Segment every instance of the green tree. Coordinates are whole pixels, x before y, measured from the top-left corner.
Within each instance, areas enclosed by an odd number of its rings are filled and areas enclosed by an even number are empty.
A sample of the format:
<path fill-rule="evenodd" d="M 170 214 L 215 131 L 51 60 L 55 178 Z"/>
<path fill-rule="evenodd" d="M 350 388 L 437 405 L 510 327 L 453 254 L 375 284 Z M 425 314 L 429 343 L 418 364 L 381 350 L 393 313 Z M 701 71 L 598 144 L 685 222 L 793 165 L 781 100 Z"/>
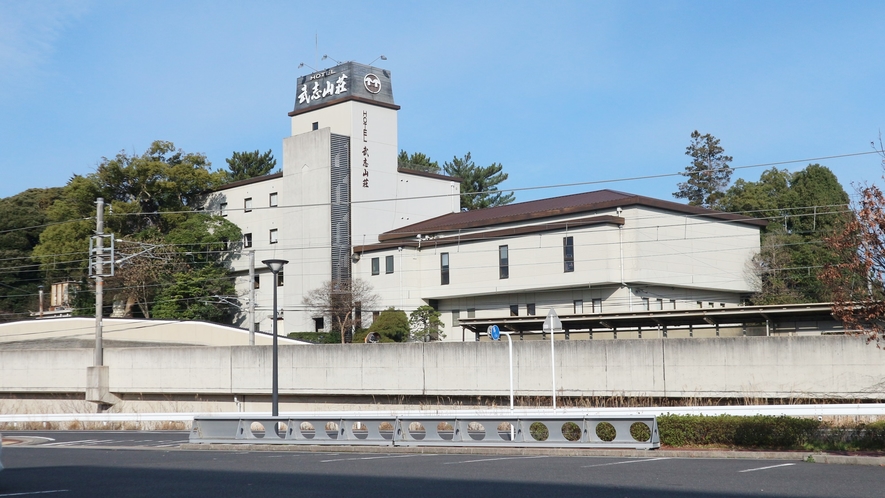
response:
<path fill-rule="evenodd" d="M 189 284 L 186 272 L 212 265 L 212 273 L 223 267 L 227 243 L 239 239 L 239 229 L 224 219 L 198 212 L 208 191 L 225 182 L 225 172 L 211 170 L 211 165 L 202 154 L 186 153 L 169 142 L 155 141 L 145 153 L 139 155 L 120 153 L 111 159 L 103 158 L 95 173 L 85 176 L 75 175 L 62 190 L 60 196 L 47 211 L 49 220 L 57 222 L 43 231 L 33 253 L 47 275 L 80 280 L 87 270 L 89 240 L 95 228 L 95 201 L 99 196 L 106 200 L 105 232 L 125 241 L 119 245 L 118 260 L 137 253 L 143 255 L 129 259 L 117 269 L 117 277 L 108 280 L 106 290 L 112 299 L 126 301 L 129 312 L 137 304 L 143 316 L 149 317 L 153 301 L 164 286 Z M 208 285 L 203 295 L 210 295 L 218 290 Z M 194 315 L 187 311 L 182 318 Z M 146 246 L 154 248 L 144 252 Z"/>
<path fill-rule="evenodd" d="M 438 341 L 446 336 L 441 331 L 443 324 L 440 318 L 441 314 L 431 306 L 423 305 L 418 308 L 410 314 L 409 322 L 411 326 L 411 340 L 425 342 Z"/>
<path fill-rule="evenodd" d="M 761 291 L 752 298 L 755 304 L 780 304 L 804 302 L 823 302 L 831 300 L 829 291 L 819 276 L 825 266 L 839 262 L 840 255 L 823 242 L 830 234 L 841 231 L 850 218 L 847 212 L 848 196 L 830 169 L 818 164 L 811 164 L 802 170 L 792 173 L 774 168 L 763 172 L 758 183 L 739 180 L 725 193 L 720 202 L 720 209 L 768 220 L 770 224 L 762 230 L 761 252 L 754 258 L 753 267 Z"/>
<path fill-rule="evenodd" d="M 461 158 L 454 157 L 452 161 L 444 163 L 443 168 L 447 175 L 461 178 L 461 210 L 474 210 L 505 205 L 515 201 L 515 196 L 513 192 L 506 194 L 498 190 L 498 185 L 508 179 L 508 174 L 503 172 L 503 166 L 498 163 L 493 163 L 489 166 L 484 167 L 475 165 L 469 152 Z"/>
<path fill-rule="evenodd" d="M 227 172 L 226 181 L 230 182 L 262 176 L 269 174 L 273 171 L 277 163 L 270 149 L 262 154 L 257 150 L 250 152 L 233 152 L 231 157 L 226 159 L 229 171 Z"/>
<path fill-rule="evenodd" d="M 683 198 L 688 200 L 689 205 L 711 208 L 717 208 L 719 199 L 723 196 L 728 185 L 733 170 L 728 166 L 733 158 L 724 154 L 724 150 L 720 145 L 720 140 L 710 134 L 701 135 L 696 129 L 691 135 L 691 142 L 684 153 L 692 158 L 691 164 L 685 168 L 684 176 L 688 177 L 687 181 L 678 183 L 678 191 L 673 194 L 676 198 Z"/>
<path fill-rule="evenodd" d="M 404 342 L 409 339 L 410 327 L 409 320 L 404 311 L 395 309 L 392 307 L 381 312 L 368 329 L 368 333 L 378 333 L 381 337 L 382 342 Z"/>
<path fill-rule="evenodd" d="M 431 161 L 430 157 L 422 153 L 412 153 L 410 156 L 405 150 L 401 150 L 398 156 L 398 168 L 408 169 L 437 174 L 442 170 L 436 161 Z"/>
<path fill-rule="evenodd" d="M 32 262 L 31 255 L 48 220 L 47 209 L 60 196 L 61 188 L 35 189 L 27 190 L 11 197 L 0 199 L 0 321 L 17 320 L 27 317 L 29 309 L 35 310 L 39 307 L 37 303 L 38 285 L 44 285 L 48 287 L 51 283 L 39 269 L 39 265 Z"/>

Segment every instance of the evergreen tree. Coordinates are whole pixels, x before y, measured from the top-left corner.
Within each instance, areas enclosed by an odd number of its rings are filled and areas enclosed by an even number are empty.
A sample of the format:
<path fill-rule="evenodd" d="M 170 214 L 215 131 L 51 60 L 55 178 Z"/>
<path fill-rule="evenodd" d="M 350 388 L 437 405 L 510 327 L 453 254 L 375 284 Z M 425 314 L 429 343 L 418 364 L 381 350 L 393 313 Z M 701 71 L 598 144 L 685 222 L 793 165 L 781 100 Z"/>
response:
<path fill-rule="evenodd" d="M 716 208 L 728 185 L 733 170 L 728 166 L 733 158 L 724 154 L 724 149 L 719 145 L 721 140 L 709 134 L 702 135 L 696 130 L 691 133 L 691 142 L 684 153 L 692 158 L 691 164 L 685 168 L 684 176 L 689 177 L 686 181 L 678 184 L 679 190 L 673 194 L 677 198 L 683 198 L 688 200 L 689 205 Z"/>
<path fill-rule="evenodd" d="M 509 204 L 515 200 L 515 195 L 511 192 L 506 194 L 498 190 L 498 185 L 508 179 L 508 174 L 503 172 L 503 166 L 497 162 L 485 167 L 478 166 L 472 161 L 470 151 L 461 158 L 456 157 L 450 162 L 445 162 L 443 168 L 446 174 L 461 179 L 461 210 L 473 210 L 499 206 Z"/>
<path fill-rule="evenodd" d="M 262 154 L 257 150 L 250 152 L 233 152 L 231 157 L 226 159 L 228 167 L 227 178 L 227 182 L 232 182 L 266 175 L 271 173 L 275 168 L 277 163 L 270 149 Z"/>
<path fill-rule="evenodd" d="M 428 156 L 422 153 L 414 153 L 410 155 L 404 150 L 401 150 L 398 156 L 398 168 L 408 169 L 436 174 L 440 173 L 441 169 L 436 161 L 432 161 Z"/>

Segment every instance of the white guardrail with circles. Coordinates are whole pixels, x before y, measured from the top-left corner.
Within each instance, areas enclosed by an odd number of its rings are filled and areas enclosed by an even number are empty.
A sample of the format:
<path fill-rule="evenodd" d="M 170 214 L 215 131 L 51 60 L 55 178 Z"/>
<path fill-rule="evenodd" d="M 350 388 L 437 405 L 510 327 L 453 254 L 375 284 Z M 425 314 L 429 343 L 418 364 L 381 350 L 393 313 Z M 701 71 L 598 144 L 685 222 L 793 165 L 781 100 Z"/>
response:
<path fill-rule="evenodd" d="M 255 417 L 207 415 L 195 417 L 190 435 L 190 443 L 221 443 L 335 445 L 415 446 L 480 446 L 612 448 L 655 449 L 660 447 L 660 440 L 655 416 L 618 416 L 598 417 L 548 414 L 531 416 L 493 415 L 464 412 L 450 415 L 425 415 L 379 416 L 353 414 L 341 417 L 309 415 L 305 416 Z"/>

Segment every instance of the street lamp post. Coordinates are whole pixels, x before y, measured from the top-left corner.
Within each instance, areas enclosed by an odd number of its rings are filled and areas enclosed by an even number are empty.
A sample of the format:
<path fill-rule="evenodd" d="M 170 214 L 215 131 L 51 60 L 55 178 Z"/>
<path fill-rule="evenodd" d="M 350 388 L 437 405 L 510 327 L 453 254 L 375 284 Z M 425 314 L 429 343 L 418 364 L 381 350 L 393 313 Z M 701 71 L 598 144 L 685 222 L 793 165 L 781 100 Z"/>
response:
<path fill-rule="evenodd" d="M 280 259 L 270 259 L 261 261 L 271 270 L 273 277 L 273 322 L 272 326 L 273 334 L 272 376 L 272 416 L 279 416 L 278 401 L 278 335 L 277 331 L 278 327 L 277 290 L 277 275 L 288 261 Z"/>

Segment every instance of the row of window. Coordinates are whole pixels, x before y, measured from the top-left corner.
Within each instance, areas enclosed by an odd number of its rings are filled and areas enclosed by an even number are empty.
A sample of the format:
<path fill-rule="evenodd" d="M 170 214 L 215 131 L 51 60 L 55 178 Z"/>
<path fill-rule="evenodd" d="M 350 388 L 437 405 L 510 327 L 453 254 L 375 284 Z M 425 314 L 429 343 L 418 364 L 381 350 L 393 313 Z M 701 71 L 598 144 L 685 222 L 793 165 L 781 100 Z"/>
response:
<path fill-rule="evenodd" d="M 252 247 L 253 243 L 253 238 L 252 233 L 243 233 L 243 239 L 244 247 L 248 248 Z M 278 241 L 278 229 L 274 228 L 269 230 L 269 244 L 276 244 Z"/>
<path fill-rule="evenodd" d="M 602 298 L 591 299 L 590 308 L 590 313 L 602 313 Z M 584 313 L 584 300 L 574 300 L 573 304 L 574 314 L 580 314 Z M 525 316 L 536 316 L 536 307 L 535 303 L 527 303 L 525 306 Z M 452 310 L 452 326 L 458 326 L 460 318 L 460 310 Z M 509 306 L 510 316 L 519 316 L 520 305 L 514 304 Z M 468 318 L 475 318 L 475 308 L 467 308 Z"/>
<path fill-rule="evenodd" d="M 268 207 L 278 207 L 278 193 L 274 192 L 269 194 L 269 198 Z M 244 212 L 251 212 L 253 209 L 253 197 L 244 198 L 244 202 L 243 206 Z M 221 216 L 227 216 L 227 211 L 228 203 L 220 203 L 219 207 Z"/>
<path fill-rule="evenodd" d="M 284 284 L 284 273 L 281 269 L 277 274 L 276 285 L 281 288 Z M 253 289 L 260 289 L 260 275 L 256 274 L 253 280 Z"/>
<path fill-rule="evenodd" d="M 563 254 L 564 272 L 574 272 L 575 267 L 574 262 L 574 241 L 572 236 L 563 237 Z M 509 279 L 509 245 L 501 245 L 499 248 L 499 279 Z M 450 266 L 449 253 L 444 252 L 440 254 L 440 271 L 441 285 L 448 285 L 450 282 Z M 394 260 L 392 255 L 385 256 L 385 273 L 389 274 L 394 272 Z M 371 259 L 371 275 L 380 275 L 380 258 L 376 257 Z"/>
<path fill-rule="evenodd" d="M 564 272 L 574 272 L 574 241 L 572 236 L 563 237 L 563 254 Z M 509 279 L 509 245 L 501 245 L 499 248 L 499 279 Z M 441 253 L 440 257 L 441 279 L 441 285 L 448 285 L 450 281 L 449 253 Z"/>
<path fill-rule="evenodd" d="M 390 274 L 394 273 L 394 255 L 389 255 L 385 257 L 385 273 Z M 380 275 L 380 257 L 376 257 L 371 259 L 371 275 Z"/>

